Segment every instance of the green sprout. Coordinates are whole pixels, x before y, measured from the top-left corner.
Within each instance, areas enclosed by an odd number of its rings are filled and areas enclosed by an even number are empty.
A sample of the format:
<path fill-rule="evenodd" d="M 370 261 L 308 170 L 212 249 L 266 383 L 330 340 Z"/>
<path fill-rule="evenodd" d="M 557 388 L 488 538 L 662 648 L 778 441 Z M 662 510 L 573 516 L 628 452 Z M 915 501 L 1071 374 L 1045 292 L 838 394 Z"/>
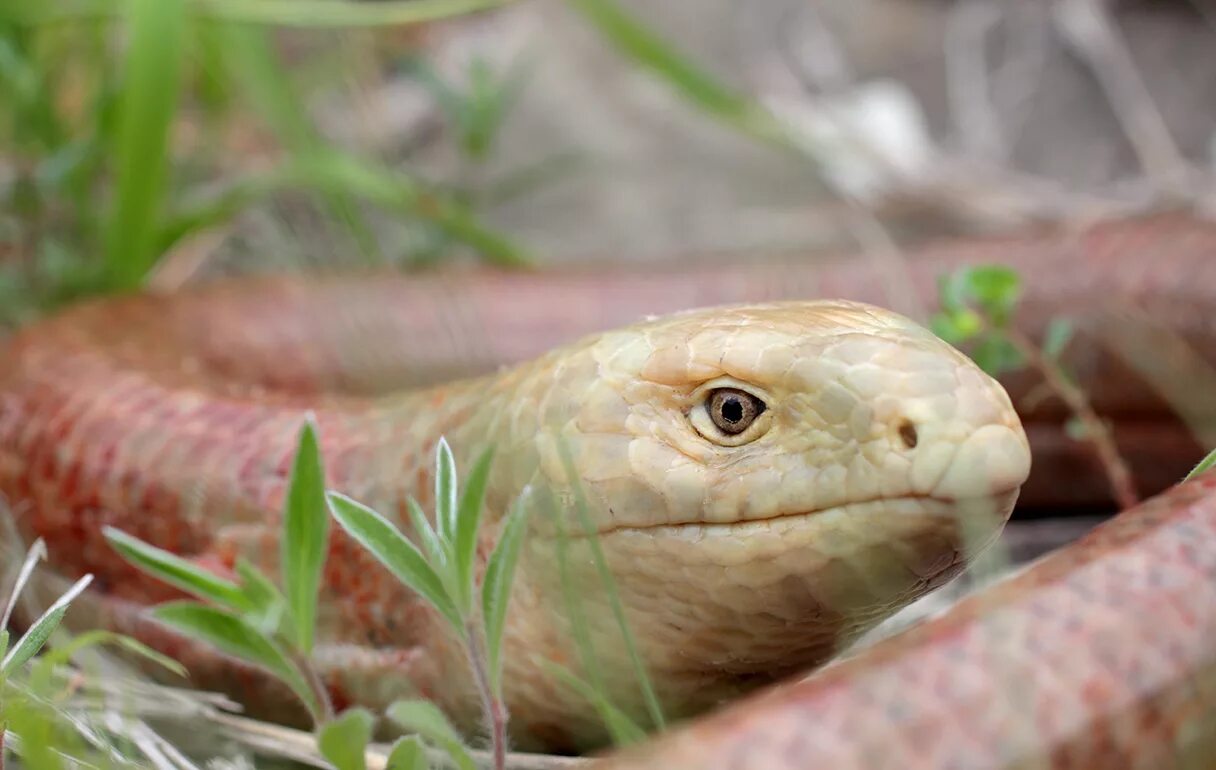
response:
<path fill-rule="evenodd" d="M 480 586 L 476 580 L 476 553 L 493 451 L 489 448 L 477 458 L 463 492 L 458 491 L 455 461 L 448 442 L 442 437 L 436 446 L 435 521 L 433 525 L 413 498 L 408 501 L 410 520 L 422 547 L 405 538 L 388 520 L 370 508 L 334 491 L 328 495 L 332 514 L 344 530 L 371 553 L 403 583 L 430 604 L 447 621 L 450 631 L 463 643 L 490 733 L 495 770 L 505 768 L 508 714 L 502 695 L 502 642 L 511 585 L 525 530 L 526 512 L 523 502 L 528 493 L 520 496 L 505 520 L 501 536 L 490 556 Z M 462 770 L 473 767 L 471 758 L 464 752 L 453 728 L 434 705 L 424 701 L 401 701 L 390 708 L 388 717 L 447 749 Z"/>
<path fill-rule="evenodd" d="M 1139 500 L 1130 471 L 1118 450 L 1109 426 L 1094 410 L 1087 397 L 1062 366 L 1061 357 L 1072 337 L 1073 325 L 1065 318 L 1052 319 L 1040 347 L 1015 326 L 1014 320 L 1021 293 L 1021 278 L 1012 268 L 997 265 L 965 266 L 939 280 L 940 311 L 930 321 L 931 329 L 946 342 L 970 348 L 973 361 L 994 377 L 1028 366 L 1040 374 L 1048 388 L 1068 406 L 1072 416 L 1064 428 L 1074 440 L 1087 440 L 1092 444 L 1108 478 L 1114 497 L 1122 509 L 1131 508 Z"/>
<path fill-rule="evenodd" d="M 154 617 L 177 631 L 255 665 L 285 682 L 313 716 L 320 752 L 340 770 L 364 770 L 362 758 L 376 717 L 360 707 L 335 715 L 325 687 L 309 658 L 315 642 L 317 604 L 327 549 L 330 514 L 349 535 L 442 616 L 465 647 L 492 736 L 495 768 L 505 768 L 507 713 L 502 696 L 502 641 L 512 581 L 525 530 L 525 515 L 521 497 L 508 516 L 479 585 L 476 581 L 476 553 L 493 451 L 487 450 L 476 462 L 463 491 L 458 488 L 454 457 L 446 440 L 440 439 L 436 453 L 436 522 L 433 526 L 415 500 L 409 500 L 409 511 L 421 548 L 406 538 L 381 514 L 338 492 L 327 492 L 316 426 L 310 416 L 300 431 L 283 510 L 279 586 L 252 564 L 238 560 L 235 580 L 215 574 L 192 562 L 110 527 L 103 532 L 109 542 L 129 563 L 199 599 L 169 602 L 154 609 Z M 470 754 L 440 711 L 425 701 L 402 701 L 389 708 L 387 717 L 447 751 L 461 769 L 474 767 Z M 416 741 L 403 740 L 391 752 L 400 768 L 423 767 L 421 748 Z"/>

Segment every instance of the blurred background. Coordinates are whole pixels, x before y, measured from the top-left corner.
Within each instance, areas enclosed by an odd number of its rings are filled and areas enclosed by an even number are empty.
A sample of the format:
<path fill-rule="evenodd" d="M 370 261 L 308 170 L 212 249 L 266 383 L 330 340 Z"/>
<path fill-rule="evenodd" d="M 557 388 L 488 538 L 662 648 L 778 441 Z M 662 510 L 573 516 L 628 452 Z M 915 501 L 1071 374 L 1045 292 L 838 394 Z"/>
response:
<path fill-rule="evenodd" d="M 106 0 L 0 0 L 0 330 L 8 330 L 85 297 L 139 290 L 168 291 L 225 274 L 382 268 L 416 271 L 483 265 L 520 268 L 581 264 L 642 264 L 914 253 L 916 245 L 948 236 L 1021 232 L 1047 225 L 1067 227 L 1176 207 L 1216 215 L 1216 0 L 665 0 Z M 998 572 L 1078 536 L 1095 518 L 1011 525 Z M 883 635 L 951 601 L 970 584 L 963 580 L 879 629 Z"/>
<path fill-rule="evenodd" d="M 1208 0 L 1105 2 L 1101 0 L 863 0 L 732 2 L 397 0 L 366 2 L 259 0 L 7 0 L 0 14 L 0 323 L 16 324 L 77 296 L 139 287 L 171 288 L 221 272 L 392 265 L 408 269 L 458 260 L 505 264 L 759 258 L 769 254 L 816 254 L 906 244 L 950 233 L 1007 230 L 1044 222 L 1077 222 L 1182 203 L 1210 207 L 1216 150 L 1216 6 Z"/>

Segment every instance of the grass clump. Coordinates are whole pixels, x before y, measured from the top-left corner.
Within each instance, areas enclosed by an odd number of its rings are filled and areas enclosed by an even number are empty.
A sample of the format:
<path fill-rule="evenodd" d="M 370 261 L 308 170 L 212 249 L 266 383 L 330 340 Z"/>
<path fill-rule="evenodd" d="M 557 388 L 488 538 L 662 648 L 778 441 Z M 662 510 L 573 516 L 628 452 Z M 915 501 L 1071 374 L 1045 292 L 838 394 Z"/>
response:
<path fill-rule="evenodd" d="M 289 197 L 294 208 L 317 208 L 316 221 L 362 263 L 398 264 L 400 232 L 433 234 L 425 244 L 429 261 L 465 248 L 494 263 L 516 265 L 530 259 L 521 247 L 485 226 L 454 186 L 422 179 L 404 166 L 324 138 L 315 124 L 308 99 L 320 78 L 293 72 L 278 35 L 291 28 L 382 30 L 470 13 L 500 4 L 502 0 L 395 0 L 371 4 L 336 0 L 320 2 L 159 0 L 95 1 L 50 0 L 44 3 L 0 3 L 0 225 L 0 322 L 15 323 L 85 294 L 139 289 L 166 258 L 259 206 Z M 466 109 L 458 146 L 485 153 L 503 120 L 502 85 L 482 75 Z"/>

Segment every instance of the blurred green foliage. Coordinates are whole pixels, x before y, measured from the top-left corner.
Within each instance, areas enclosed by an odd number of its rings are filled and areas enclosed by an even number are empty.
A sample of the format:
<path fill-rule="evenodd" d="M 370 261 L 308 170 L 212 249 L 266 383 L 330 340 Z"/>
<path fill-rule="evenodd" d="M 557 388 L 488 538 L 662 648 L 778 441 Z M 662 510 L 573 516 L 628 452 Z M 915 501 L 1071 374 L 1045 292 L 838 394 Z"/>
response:
<path fill-rule="evenodd" d="M 359 3 L 324 0 L 260 0 L 243 3 L 193 0 L 118 0 L 89 2 L 4 0 L 0 5 L 0 293 L 0 322 L 13 322 L 86 293 L 138 289 L 163 256 L 204 231 L 224 225 L 243 212 L 282 193 L 303 193 L 308 204 L 317 203 L 327 225 L 345 234 L 364 263 L 402 262 L 399 248 L 379 238 L 368 211 L 374 210 L 414 230 L 431 234 L 429 259 L 447 255 L 462 244 L 486 259 L 503 264 L 522 264 L 528 256 L 508 239 L 480 224 L 469 195 L 448 184 L 423 180 L 403 166 L 323 138 L 308 108 L 317 68 L 298 74 L 290 44 L 317 47 L 317 40 L 284 39 L 280 27 L 377 28 L 421 22 L 501 4 L 501 0 L 426 0 Z M 516 78 L 499 79 L 479 63 L 466 93 L 449 89 L 439 106 L 461 116 L 455 142 L 473 159 L 485 157 L 520 84 Z M 330 46 L 323 55 L 341 56 L 341 46 Z"/>

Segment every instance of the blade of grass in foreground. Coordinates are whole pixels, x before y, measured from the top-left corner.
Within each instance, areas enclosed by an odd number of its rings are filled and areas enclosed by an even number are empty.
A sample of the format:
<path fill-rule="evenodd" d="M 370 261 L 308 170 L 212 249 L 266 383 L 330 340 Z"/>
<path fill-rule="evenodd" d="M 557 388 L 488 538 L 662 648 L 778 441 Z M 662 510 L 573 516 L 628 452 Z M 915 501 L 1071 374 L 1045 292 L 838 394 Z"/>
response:
<path fill-rule="evenodd" d="M 1185 478 L 1187 480 L 1192 479 L 1216 466 L 1216 449 L 1214 449 L 1197 464 Z"/>
<path fill-rule="evenodd" d="M 198 0 L 192 4 L 191 10 L 201 16 L 229 21 L 307 28 L 374 27 L 419 24 L 495 8 L 514 0 L 383 0 L 373 3 L 330 0 Z M 21 24 L 43 24 L 113 16 L 122 12 L 123 4 L 108 0 L 61 0 L 54 3 L 38 3 L 26 2 L 0 3 L 0 19 Z"/>
<path fill-rule="evenodd" d="M 507 610 L 509 603 L 512 583 L 524 536 L 528 511 L 525 502 L 530 496 L 530 490 L 525 488 L 510 511 L 497 543 L 488 560 L 482 586 L 482 608 L 491 686 L 495 693 L 501 694 L 502 661 L 501 652 Z"/>
<path fill-rule="evenodd" d="M 0 675 L 9 676 L 39 651 L 62 621 L 70 603 L 92 582 L 92 575 L 86 575 L 75 583 L 36 620 L 22 637 L 8 652 L 0 665 Z"/>
<path fill-rule="evenodd" d="M 567 477 L 571 482 L 574 494 L 574 504 L 585 539 L 591 551 L 593 561 L 601 579 L 617 624 L 634 668 L 636 677 L 655 728 L 661 730 L 665 728 L 666 722 L 661 706 L 629 625 L 621 602 L 589 512 L 585 496 L 580 483 L 569 446 L 562 436 L 558 437 L 559 450 Z"/>
<path fill-rule="evenodd" d="M 690 60 L 612 0 L 568 0 L 570 5 L 582 14 L 606 40 L 628 58 L 659 76 L 694 106 L 754 136 L 772 141 L 779 136 L 776 123 L 767 111 L 741 94 L 725 86 Z"/>
<path fill-rule="evenodd" d="M 184 0 L 130 0 L 128 5 L 130 37 L 123 92 L 118 109 L 118 133 L 116 155 L 117 192 L 106 228 L 104 243 L 104 262 L 111 286 L 116 289 L 136 288 L 156 261 L 155 238 L 168 165 L 169 133 L 179 96 L 186 38 L 187 14 Z"/>

